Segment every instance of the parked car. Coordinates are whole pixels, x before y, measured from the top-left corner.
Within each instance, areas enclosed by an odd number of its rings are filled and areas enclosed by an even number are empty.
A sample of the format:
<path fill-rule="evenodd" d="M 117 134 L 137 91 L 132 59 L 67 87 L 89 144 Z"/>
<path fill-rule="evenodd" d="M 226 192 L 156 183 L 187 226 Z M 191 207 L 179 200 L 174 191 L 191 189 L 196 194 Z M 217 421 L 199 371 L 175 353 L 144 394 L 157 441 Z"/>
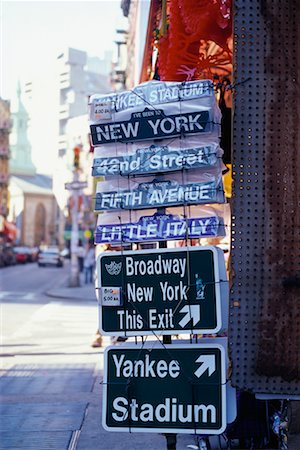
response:
<path fill-rule="evenodd" d="M 16 264 L 16 256 L 13 250 L 13 247 L 9 244 L 7 244 L 3 246 L 2 251 L 4 258 L 4 264 L 5 266 L 14 265 Z"/>
<path fill-rule="evenodd" d="M 16 258 L 16 262 L 19 263 L 23 263 L 23 264 L 29 261 L 29 259 L 28 248 L 23 246 L 24 247 L 19 246 L 21 247 L 14 247 L 13 250 Z"/>
<path fill-rule="evenodd" d="M 0 267 L 2 267 L 16 264 L 16 256 L 13 250 L 13 247 L 9 244 L 1 244 L 0 247 Z"/>
<path fill-rule="evenodd" d="M 50 265 L 58 267 L 63 267 L 64 260 L 60 253 L 59 249 L 55 247 L 50 247 L 42 250 L 39 252 L 37 260 L 39 268 L 47 265 Z"/>
<path fill-rule="evenodd" d="M 4 254 L 1 246 L 0 251 L 0 268 L 5 266 L 4 258 Z"/>

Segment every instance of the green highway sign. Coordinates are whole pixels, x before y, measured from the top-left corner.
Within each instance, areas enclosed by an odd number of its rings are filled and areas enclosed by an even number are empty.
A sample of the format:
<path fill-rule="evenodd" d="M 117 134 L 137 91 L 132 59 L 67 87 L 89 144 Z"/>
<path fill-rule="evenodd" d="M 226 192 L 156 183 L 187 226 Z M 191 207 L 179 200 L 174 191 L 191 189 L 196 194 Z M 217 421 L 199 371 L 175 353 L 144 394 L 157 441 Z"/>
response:
<path fill-rule="evenodd" d="M 134 336 L 138 335 L 165 334 L 216 333 L 222 328 L 222 317 L 221 302 L 224 296 L 224 285 L 226 285 L 226 274 L 223 251 L 216 247 L 208 246 L 206 247 L 186 247 L 178 249 L 165 249 L 104 253 L 97 259 L 97 281 L 99 304 L 99 316 L 100 328 L 103 334 Z"/>
<path fill-rule="evenodd" d="M 208 434 L 220 434 L 226 429 L 226 373 L 225 350 L 223 346 L 218 344 L 217 339 L 211 339 L 212 344 L 176 344 L 164 345 L 158 341 L 142 346 L 133 345 L 111 346 L 106 349 L 104 366 L 103 427 L 109 431 L 130 431 Z"/>

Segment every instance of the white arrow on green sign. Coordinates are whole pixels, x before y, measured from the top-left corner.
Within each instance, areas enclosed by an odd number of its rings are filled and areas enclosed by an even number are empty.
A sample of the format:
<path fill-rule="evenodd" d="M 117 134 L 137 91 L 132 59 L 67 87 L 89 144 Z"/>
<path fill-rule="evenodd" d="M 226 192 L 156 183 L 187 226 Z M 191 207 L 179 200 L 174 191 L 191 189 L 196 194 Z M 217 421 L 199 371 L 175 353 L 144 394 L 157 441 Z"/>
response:
<path fill-rule="evenodd" d="M 221 300 L 224 304 L 227 299 L 221 299 L 222 294 L 221 283 L 226 283 L 226 273 L 223 252 L 215 246 L 189 248 L 149 250 L 134 252 L 121 252 L 105 253 L 100 256 L 97 261 L 99 296 L 100 300 L 99 309 L 99 315 L 100 327 L 103 334 L 129 336 L 159 334 L 216 333 L 222 328 Z"/>
<path fill-rule="evenodd" d="M 190 321 L 193 327 L 195 327 L 200 321 L 200 305 L 186 305 L 181 309 L 180 309 L 179 313 L 183 313 L 185 314 L 182 320 L 180 320 L 179 324 L 183 329 Z"/>
<path fill-rule="evenodd" d="M 160 343 L 152 347 L 150 343 L 146 346 L 125 345 L 106 348 L 104 368 L 103 427 L 108 430 L 121 431 L 166 432 L 175 433 L 221 434 L 226 426 L 226 387 L 225 350 L 223 346 L 219 345 L 216 339 L 211 339 L 212 344 L 173 344 L 164 346 Z"/>
<path fill-rule="evenodd" d="M 215 357 L 214 355 L 202 355 L 195 361 L 201 363 L 201 365 L 194 373 L 199 379 L 207 370 L 208 372 L 208 376 L 211 376 L 215 371 L 216 370 Z"/>

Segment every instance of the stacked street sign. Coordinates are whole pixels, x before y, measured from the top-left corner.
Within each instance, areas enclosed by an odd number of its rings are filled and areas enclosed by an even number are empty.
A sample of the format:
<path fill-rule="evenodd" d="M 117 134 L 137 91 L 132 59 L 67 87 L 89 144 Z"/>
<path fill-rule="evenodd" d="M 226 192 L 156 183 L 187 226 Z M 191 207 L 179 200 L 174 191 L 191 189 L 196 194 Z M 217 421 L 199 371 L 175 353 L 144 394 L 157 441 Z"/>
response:
<path fill-rule="evenodd" d="M 119 175 L 119 174 L 131 176 L 145 174 L 152 174 L 156 172 L 171 172 L 186 169 L 209 168 L 218 166 L 220 154 L 220 148 L 214 141 L 210 142 L 192 136 L 188 141 L 190 147 L 186 148 L 183 147 L 185 141 L 178 139 L 171 140 L 169 145 L 164 145 L 152 144 L 141 148 L 137 145 L 133 143 L 126 146 L 127 153 L 122 155 L 115 154 L 115 150 L 121 150 L 117 146 L 112 152 L 106 151 L 103 158 L 96 147 L 93 171 L 93 176 Z"/>
<path fill-rule="evenodd" d="M 183 83 L 153 81 L 140 85 L 131 91 L 91 97 L 89 117 L 92 144 L 95 148 L 92 176 L 103 178 L 97 183 L 95 209 L 99 213 L 94 243 L 124 244 L 224 236 L 224 223 L 220 206 L 225 202 L 222 181 L 222 150 L 219 146 L 220 124 L 221 119 L 211 81 L 202 80 Z M 99 298 L 99 320 L 101 333 L 113 336 L 133 336 L 146 335 L 159 337 L 163 334 L 200 334 L 216 333 L 227 328 L 228 312 L 228 290 L 223 252 L 214 246 L 105 253 L 99 256 L 97 263 L 97 278 Z M 104 426 L 109 429 L 142 431 L 145 425 L 148 431 L 164 430 L 168 432 L 194 432 L 200 434 L 220 434 L 226 426 L 225 374 L 226 346 L 220 348 L 215 338 L 206 348 L 193 350 L 189 343 L 186 348 L 159 349 L 158 355 L 133 347 L 120 347 L 120 352 L 112 348 L 106 351 L 104 417 Z M 146 392 L 158 389 L 155 384 L 170 386 L 164 398 L 148 399 Z M 190 372 L 189 358 L 201 366 Z M 182 386 L 183 396 L 173 391 L 177 385 Z M 211 392 L 206 398 L 204 392 Z"/>
<path fill-rule="evenodd" d="M 103 96 L 93 95 L 90 100 L 90 127 L 93 146 L 120 143 L 169 138 L 182 135 L 183 131 L 186 135 L 195 134 L 211 134 L 217 131 L 214 123 L 219 123 L 220 115 L 215 100 L 214 92 L 210 81 L 203 80 L 184 83 L 166 83 L 153 81 L 145 83 L 130 91 Z"/>
<path fill-rule="evenodd" d="M 99 214 L 95 236 L 95 241 L 100 244 L 108 244 L 112 242 L 121 243 L 159 241 L 180 239 L 185 240 L 187 235 L 192 239 L 212 237 L 225 235 L 225 229 L 223 217 L 224 211 L 223 205 L 211 207 L 189 206 L 186 208 L 166 208 L 164 213 L 159 213 L 154 210 L 141 211 L 137 210 L 131 211 L 122 211 L 122 217 L 123 221 L 119 223 L 120 212 L 118 211 L 107 214 Z"/>
<path fill-rule="evenodd" d="M 157 233 L 152 233 L 146 240 L 151 241 L 182 239 L 182 233 L 171 233 L 161 236 L 161 231 L 164 227 L 177 228 L 179 216 L 187 232 L 183 238 L 196 238 L 202 235 L 192 232 L 189 211 L 191 205 L 209 205 L 222 204 L 224 200 L 222 177 L 222 150 L 219 145 L 220 127 L 221 118 L 212 83 L 208 80 L 181 83 L 163 82 L 154 81 L 142 84 L 131 91 L 106 95 L 93 95 L 89 101 L 91 138 L 95 151 L 92 175 L 96 177 L 105 177 L 105 181 L 98 182 L 96 195 L 95 210 L 101 212 L 95 236 L 95 243 L 111 242 L 117 244 L 144 241 L 145 227 L 157 228 Z M 140 210 L 144 226 L 142 233 L 128 233 L 128 223 L 125 212 Z M 182 214 L 164 215 L 164 219 L 156 215 L 149 216 L 147 210 L 152 209 L 177 207 L 178 211 L 181 206 L 185 206 Z M 223 218 L 216 212 L 213 221 L 216 227 L 210 226 L 211 236 L 224 235 L 224 230 L 219 225 Z M 101 217 L 106 225 L 106 239 L 102 240 Z M 118 222 L 113 221 L 112 211 L 118 211 Z M 121 230 L 121 234 L 112 232 L 116 226 Z M 203 219 L 206 215 L 197 217 Z"/>
<path fill-rule="evenodd" d="M 130 210 L 162 207 L 167 206 L 176 206 L 196 204 L 221 203 L 224 199 L 221 174 L 218 177 L 211 171 L 204 172 L 199 174 L 194 171 L 188 171 L 185 173 L 177 173 L 156 176 L 158 178 L 143 177 L 125 178 L 121 176 L 116 180 L 110 180 L 98 183 L 95 207 L 95 211 L 115 210 Z M 117 182 L 117 189 L 114 187 Z"/>

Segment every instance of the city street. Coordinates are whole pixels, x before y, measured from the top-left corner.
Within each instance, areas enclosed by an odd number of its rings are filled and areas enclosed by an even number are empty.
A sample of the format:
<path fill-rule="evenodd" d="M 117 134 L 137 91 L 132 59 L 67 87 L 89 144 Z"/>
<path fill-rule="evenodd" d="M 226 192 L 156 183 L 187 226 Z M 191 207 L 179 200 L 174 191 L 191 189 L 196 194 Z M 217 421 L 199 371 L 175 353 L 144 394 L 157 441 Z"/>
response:
<path fill-rule="evenodd" d="M 130 449 L 166 450 L 166 439 L 162 434 L 106 432 L 101 426 L 103 349 L 91 348 L 97 326 L 97 306 L 93 286 L 74 288 L 67 288 L 69 273 L 69 260 L 63 268 L 39 268 L 36 263 L 8 267 L 0 270 L 1 300 L 1 371 L 0 382 L 1 398 L 0 420 L 1 450 L 46 450 L 51 449 L 60 450 L 69 449 L 85 450 Z M 189 444 L 194 444 L 194 437 L 187 435 L 177 435 L 177 450 L 186 449 Z M 110 338 L 104 337 L 104 346 L 110 344 Z"/>
<path fill-rule="evenodd" d="M 52 448 L 61 449 L 68 448 L 69 443 L 76 430 L 80 428 L 94 382 L 94 373 L 99 353 L 93 350 L 90 345 L 96 325 L 96 302 L 92 300 L 93 291 L 91 287 L 90 299 L 77 302 L 52 298 L 44 294 L 52 288 L 67 284 L 69 270 L 68 263 L 62 268 L 39 268 L 36 263 L 4 268 L 0 273 L 1 292 L 2 366 L 1 389 L 1 428 L 3 449 Z M 85 399 L 81 398 L 83 393 L 89 394 Z"/>
<path fill-rule="evenodd" d="M 34 263 L 22 265 L 11 266 L 1 269 L 0 274 L 0 281 L 1 291 L 0 296 L 2 307 L 2 343 L 6 345 L 11 344 L 15 334 L 22 325 L 24 326 L 31 316 L 49 302 L 49 298 L 42 294 L 56 285 L 60 285 L 66 281 L 68 276 L 68 268 L 54 268 L 50 267 L 46 268 L 40 268 Z"/>

